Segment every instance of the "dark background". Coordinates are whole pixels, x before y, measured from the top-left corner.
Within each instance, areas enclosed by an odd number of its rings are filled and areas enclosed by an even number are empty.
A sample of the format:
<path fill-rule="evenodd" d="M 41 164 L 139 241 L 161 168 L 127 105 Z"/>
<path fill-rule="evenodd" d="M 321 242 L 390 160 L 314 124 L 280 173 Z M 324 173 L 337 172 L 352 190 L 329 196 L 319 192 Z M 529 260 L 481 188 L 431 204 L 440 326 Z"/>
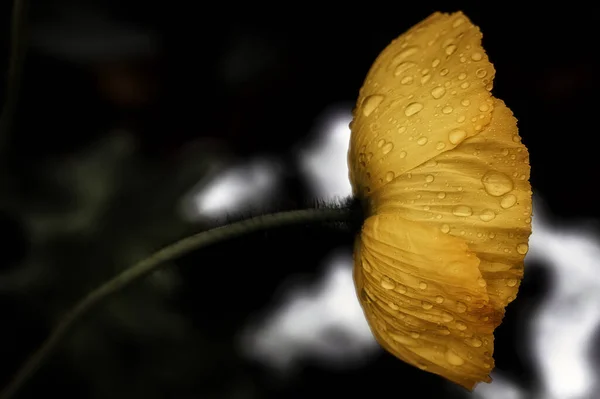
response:
<path fill-rule="evenodd" d="M 455 2 L 384 5 L 376 2 L 308 5 L 301 3 L 240 6 L 228 3 L 117 1 L 37 1 L 30 3 L 28 49 L 16 118 L 6 146 L 0 194 L 1 277 L 0 281 L 0 380 L 3 384 L 74 301 L 109 276 L 164 245 L 217 223 L 210 219 L 192 222 L 181 217 L 180 199 L 198 183 L 227 166 L 259 157 L 278 159 L 284 170 L 282 183 L 261 205 L 264 210 L 299 208 L 316 197 L 293 160 L 299 144 L 315 139 L 310 134 L 323 111 L 334 104 L 353 104 L 371 62 L 391 40 L 433 12 L 462 10 L 483 31 L 485 48 L 497 71 L 493 93 L 507 103 L 519 120 L 520 133 L 531 154 L 533 190 L 559 223 L 596 228 L 600 216 L 597 189 L 598 156 L 599 66 L 597 54 L 600 19 L 597 10 L 572 3 L 511 5 L 501 2 L 480 2 L 479 8 Z M 259 234 L 192 254 L 171 268 L 112 300 L 86 320 L 24 390 L 22 398 L 53 394 L 87 398 L 250 398 L 364 394 L 405 396 L 414 392 L 424 397 L 465 397 L 465 392 L 381 353 L 362 365 L 339 371 L 307 358 L 295 376 L 283 380 L 259 363 L 240 356 L 234 343 L 237 332 L 253 317 L 275 306 L 279 286 L 288 276 L 300 274 L 307 283 L 315 280 L 321 259 L 333 248 L 352 245 L 352 234 L 317 226 Z M 518 345 L 522 330 L 521 320 L 528 319 L 551 285 L 542 265 L 530 263 L 520 294 L 497 333 L 496 367 L 530 393 L 541 383 L 528 353 Z M 0 3 L 1 70 L 8 68 L 10 0 Z"/>

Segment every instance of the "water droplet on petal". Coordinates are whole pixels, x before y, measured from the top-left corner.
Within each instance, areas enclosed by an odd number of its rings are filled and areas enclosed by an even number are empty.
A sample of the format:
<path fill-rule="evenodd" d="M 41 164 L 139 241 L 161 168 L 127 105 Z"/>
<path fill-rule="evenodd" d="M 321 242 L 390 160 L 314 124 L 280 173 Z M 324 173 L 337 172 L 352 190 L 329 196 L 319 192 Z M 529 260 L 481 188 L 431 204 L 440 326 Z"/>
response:
<path fill-rule="evenodd" d="M 450 230 L 450 228 L 448 224 L 443 224 L 440 229 L 443 233 L 447 234 Z"/>
<path fill-rule="evenodd" d="M 461 73 L 458 75 L 458 79 L 460 80 L 464 80 L 467 76 L 466 73 Z"/>
<path fill-rule="evenodd" d="M 446 193 L 444 192 L 440 192 L 437 194 L 437 198 L 442 199 L 444 199 L 446 197 Z"/>
<path fill-rule="evenodd" d="M 446 89 L 443 87 L 439 86 L 433 89 L 432 88 L 431 94 L 434 99 L 438 99 L 442 97 L 443 97 L 446 92 Z"/>
<path fill-rule="evenodd" d="M 401 79 L 401 84 L 406 85 L 408 85 L 412 83 L 414 79 L 413 78 L 412 76 L 407 76 Z"/>
<path fill-rule="evenodd" d="M 517 285 L 517 280 L 515 279 L 507 279 L 506 281 L 506 285 L 509 287 L 513 287 Z"/>
<path fill-rule="evenodd" d="M 466 312 L 467 308 L 466 304 L 465 304 L 461 302 L 457 302 L 456 307 L 457 307 L 457 311 L 458 313 L 462 313 Z"/>
<path fill-rule="evenodd" d="M 466 330 L 467 329 L 467 325 L 464 323 L 460 321 L 457 321 L 456 324 L 457 329 L 458 329 L 462 331 Z"/>
<path fill-rule="evenodd" d="M 433 305 L 429 302 L 425 301 L 422 301 L 422 308 L 426 310 L 432 309 Z"/>
<path fill-rule="evenodd" d="M 452 44 L 445 48 L 445 52 L 447 55 L 451 55 L 456 51 L 457 47 L 456 45 Z"/>
<path fill-rule="evenodd" d="M 471 337 L 473 338 L 467 339 L 468 344 L 472 346 L 477 348 L 481 347 L 483 343 L 482 343 L 481 339 L 480 339 L 476 337 Z"/>
<path fill-rule="evenodd" d="M 368 116 L 381 104 L 384 99 L 384 96 L 380 95 L 372 95 L 365 98 L 362 109 L 364 116 Z"/>
<path fill-rule="evenodd" d="M 393 143 L 389 142 L 382 147 L 382 151 L 384 155 L 389 153 L 393 148 L 394 147 Z"/>
<path fill-rule="evenodd" d="M 476 76 L 479 78 L 483 78 L 487 75 L 487 71 L 484 69 L 481 68 L 476 71 Z"/>
<path fill-rule="evenodd" d="M 464 364 L 464 359 L 461 358 L 457 353 L 450 349 L 448 349 L 447 353 L 446 351 L 445 357 L 448 363 L 455 366 L 460 366 Z"/>
<path fill-rule="evenodd" d="M 524 255 L 528 252 L 529 246 L 528 248 L 528 244 L 524 243 L 521 243 L 517 245 L 516 249 L 519 254 Z"/>
<path fill-rule="evenodd" d="M 408 61 L 400 63 L 395 69 L 394 74 L 396 76 L 398 76 L 405 72 L 409 69 L 415 66 L 416 64 L 412 62 Z"/>
<path fill-rule="evenodd" d="M 517 200 L 516 196 L 512 194 L 508 194 L 501 199 L 500 204 L 503 209 L 507 209 L 510 208 L 516 204 Z"/>
<path fill-rule="evenodd" d="M 429 140 L 425 137 L 422 137 L 417 140 L 417 144 L 422 146 L 426 144 L 428 141 Z"/>
<path fill-rule="evenodd" d="M 423 108 L 423 104 L 417 102 L 413 102 L 413 103 L 408 104 L 404 112 L 406 116 L 411 116 L 416 114 L 422 110 Z"/>
<path fill-rule="evenodd" d="M 452 113 L 453 109 L 451 106 L 445 106 L 442 110 L 442 111 L 444 114 L 448 114 Z"/>
<path fill-rule="evenodd" d="M 450 132 L 448 138 L 451 143 L 455 145 L 461 142 L 467 137 L 467 133 L 463 130 L 459 129 L 455 129 L 451 131 Z"/>
<path fill-rule="evenodd" d="M 443 142 L 438 142 L 436 145 L 436 149 L 439 150 L 441 150 L 445 148 L 446 144 Z"/>
<path fill-rule="evenodd" d="M 465 22 L 464 18 L 460 17 L 453 22 L 453 28 L 456 28 L 461 25 Z"/>
<path fill-rule="evenodd" d="M 361 262 L 364 270 L 368 273 L 372 273 L 372 269 L 370 265 L 366 262 L 364 260 Z"/>
<path fill-rule="evenodd" d="M 461 217 L 467 217 L 472 215 L 472 210 L 469 206 L 461 205 L 456 205 L 452 210 L 453 215 Z"/>
<path fill-rule="evenodd" d="M 437 297 L 436 295 L 436 301 L 439 305 L 440 304 L 444 302 L 444 298 L 443 297 L 438 295 Z"/>
<path fill-rule="evenodd" d="M 497 197 L 501 196 L 513 190 L 514 185 L 510 177 L 502 173 L 494 171 L 489 171 L 483 176 L 481 180 L 484 187 L 487 193 L 492 196 Z"/>
<path fill-rule="evenodd" d="M 427 289 L 428 285 L 426 284 L 428 283 L 422 282 L 419 283 L 419 287 L 422 291 L 423 290 Z"/>
<path fill-rule="evenodd" d="M 496 215 L 494 211 L 489 209 L 484 209 L 479 216 L 482 221 L 487 222 L 491 221 L 492 220 L 496 217 Z"/>
<path fill-rule="evenodd" d="M 471 59 L 474 61 L 479 61 L 483 58 L 482 54 L 478 52 L 474 52 L 471 56 Z"/>
<path fill-rule="evenodd" d="M 386 276 L 383 276 L 381 280 L 381 287 L 387 290 L 391 290 L 395 288 L 395 284 L 393 280 Z"/>
<path fill-rule="evenodd" d="M 394 178 L 395 177 L 395 173 L 392 171 L 388 171 L 385 176 L 385 180 L 388 182 L 392 181 Z"/>

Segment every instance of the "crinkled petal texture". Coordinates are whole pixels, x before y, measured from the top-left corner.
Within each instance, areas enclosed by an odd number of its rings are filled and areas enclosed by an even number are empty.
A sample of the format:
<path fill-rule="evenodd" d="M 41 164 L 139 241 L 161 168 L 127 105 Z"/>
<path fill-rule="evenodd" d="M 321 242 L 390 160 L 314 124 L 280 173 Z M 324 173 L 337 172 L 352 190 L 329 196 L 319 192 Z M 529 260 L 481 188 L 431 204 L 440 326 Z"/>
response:
<path fill-rule="evenodd" d="M 523 273 L 523 263 L 531 230 L 531 197 L 529 155 L 519 136 L 515 118 L 503 102 L 492 97 L 490 93 L 494 70 L 481 47 L 481 33 L 460 13 L 450 15 L 434 14 L 389 45 L 378 58 L 368 75 L 355 110 L 349 156 L 350 177 L 355 195 L 364 200 L 368 217 L 355 248 L 355 280 L 360 300 L 374 335 L 387 350 L 406 362 L 440 375 L 469 389 L 481 381 L 490 382 L 489 373 L 493 367 L 493 331 L 501 322 L 506 305 L 515 299 Z"/>

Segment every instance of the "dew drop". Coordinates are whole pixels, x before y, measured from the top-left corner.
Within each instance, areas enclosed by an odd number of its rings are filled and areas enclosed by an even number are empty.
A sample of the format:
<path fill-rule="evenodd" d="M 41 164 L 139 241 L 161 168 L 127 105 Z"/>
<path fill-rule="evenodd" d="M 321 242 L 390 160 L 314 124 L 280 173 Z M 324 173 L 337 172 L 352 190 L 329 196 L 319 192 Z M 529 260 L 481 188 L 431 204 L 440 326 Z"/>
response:
<path fill-rule="evenodd" d="M 456 307 L 457 307 L 457 311 L 458 313 L 462 313 L 466 312 L 467 308 L 466 304 L 465 304 L 461 302 L 457 302 Z"/>
<path fill-rule="evenodd" d="M 447 55 L 451 55 L 456 51 L 457 47 L 456 45 L 452 44 L 445 48 L 445 52 Z"/>
<path fill-rule="evenodd" d="M 458 79 L 460 80 L 464 80 L 467 76 L 466 73 L 461 73 L 458 75 Z"/>
<path fill-rule="evenodd" d="M 450 322 L 454 320 L 454 318 L 452 314 L 448 312 L 444 311 L 441 316 L 442 316 L 442 320 L 445 322 Z"/>
<path fill-rule="evenodd" d="M 472 210 L 469 206 L 461 205 L 456 205 L 452 210 L 453 215 L 461 217 L 467 217 L 472 215 Z"/>
<path fill-rule="evenodd" d="M 452 113 L 453 109 L 451 106 L 445 106 L 442 110 L 442 111 L 444 114 L 448 114 Z"/>
<path fill-rule="evenodd" d="M 456 28 L 465 22 L 464 18 L 458 17 L 453 23 L 453 28 Z"/>
<path fill-rule="evenodd" d="M 490 209 L 484 209 L 479 216 L 482 221 L 487 222 L 488 222 L 492 220 L 496 217 L 496 215 L 494 211 Z"/>
<path fill-rule="evenodd" d="M 440 229 L 441 229 L 442 232 L 446 234 L 449 233 L 450 229 L 449 225 L 447 224 L 443 224 Z"/>
<path fill-rule="evenodd" d="M 464 364 L 464 359 L 460 357 L 457 353 L 450 349 L 446 352 L 445 357 L 448 363 L 454 366 L 460 366 Z"/>
<path fill-rule="evenodd" d="M 395 55 L 392 61 L 392 65 L 394 65 L 398 64 L 408 57 L 415 54 L 419 51 L 419 47 L 415 46 L 411 46 L 406 48 L 402 51 Z"/>
<path fill-rule="evenodd" d="M 400 126 L 402 127 L 398 128 L 398 132 L 399 134 L 403 134 L 406 130 L 406 127 L 404 126 Z"/>
<path fill-rule="evenodd" d="M 528 244 L 524 243 L 521 243 L 517 245 L 516 249 L 519 254 L 524 255 L 528 252 L 529 246 L 528 248 Z"/>
<path fill-rule="evenodd" d="M 406 151 L 401 151 L 399 154 L 399 158 L 403 159 L 404 158 L 405 158 L 407 154 Z"/>
<path fill-rule="evenodd" d="M 395 173 L 392 171 L 388 171 L 385 176 L 385 180 L 388 182 L 392 181 L 394 178 L 395 177 Z"/>
<path fill-rule="evenodd" d="M 446 197 L 446 193 L 444 192 L 440 192 L 437 194 L 437 198 L 442 199 L 444 199 Z"/>
<path fill-rule="evenodd" d="M 425 84 L 426 83 L 431 79 L 431 75 L 429 74 L 422 76 L 420 80 L 421 84 Z"/>
<path fill-rule="evenodd" d="M 506 284 L 508 287 L 512 287 L 516 286 L 517 282 L 517 280 L 515 279 L 508 279 L 507 281 L 506 279 Z"/>
<path fill-rule="evenodd" d="M 362 264 L 362 266 L 364 270 L 368 273 L 372 273 L 372 269 L 368 262 L 365 262 L 363 259 Z"/>
<path fill-rule="evenodd" d="M 484 103 L 479 106 L 479 110 L 482 112 L 485 112 L 489 110 L 489 106 L 488 105 Z"/>
<path fill-rule="evenodd" d="M 423 309 L 427 310 L 432 309 L 433 305 L 429 302 L 425 301 L 422 301 L 422 305 L 421 303 Z"/>
<path fill-rule="evenodd" d="M 380 139 L 377 144 L 378 148 L 384 147 L 382 146 L 385 144 L 385 140 L 381 139 Z"/>
<path fill-rule="evenodd" d="M 436 149 L 439 150 L 441 150 L 445 148 L 446 146 L 447 145 L 443 142 L 438 142 L 436 145 Z"/>
<path fill-rule="evenodd" d="M 404 285 L 398 284 L 396 287 L 395 291 L 401 294 L 405 294 L 407 292 L 407 288 Z"/>
<path fill-rule="evenodd" d="M 418 342 L 414 339 L 410 337 L 403 335 L 399 334 L 389 333 L 389 336 L 395 341 L 401 344 L 408 346 L 414 346 L 418 345 Z"/>
<path fill-rule="evenodd" d="M 440 75 L 443 76 L 447 75 L 449 71 L 447 70 L 449 69 L 445 68 L 441 70 L 440 71 Z"/>
<path fill-rule="evenodd" d="M 395 284 L 393 280 L 386 276 L 383 276 L 380 283 L 381 285 L 381 287 L 387 290 L 391 290 L 395 288 Z"/>
<path fill-rule="evenodd" d="M 470 345 L 477 348 L 481 347 L 483 343 L 480 338 L 474 337 L 473 337 L 469 339 L 468 338 L 467 343 Z"/>
<path fill-rule="evenodd" d="M 489 171 L 483 176 L 481 180 L 486 192 L 491 196 L 498 197 L 503 195 L 513 190 L 514 186 L 511 178 L 504 174 L 496 171 Z"/>
<path fill-rule="evenodd" d="M 434 176 L 432 175 L 427 175 L 425 179 L 426 182 L 429 183 L 433 182 L 434 180 Z"/>
<path fill-rule="evenodd" d="M 474 52 L 471 56 L 471 59 L 474 61 L 479 61 L 483 58 L 482 54 L 478 52 Z"/>
<path fill-rule="evenodd" d="M 456 324 L 457 329 L 458 329 L 462 331 L 466 330 L 467 329 L 467 325 L 464 323 L 460 321 L 457 321 Z"/>
<path fill-rule="evenodd" d="M 468 82 L 464 82 L 459 86 L 463 89 L 467 89 L 470 85 L 470 83 Z"/>
<path fill-rule="evenodd" d="M 436 295 L 436 300 L 435 298 L 436 303 L 440 304 L 444 302 L 444 298 L 443 297 L 438 295 L 437 297 Z"/>
<path fill-rule="evenodd" d="M 407 76 L 401 79 L 401 84 L 406 85 L 412 84 L 413 80 L 414 80 L 412 76 Z"/>
<path fill-rule="evenodd" d="M 368 116 L 381 104 L 384 99 L 384 96 L 380 95 L 371 95 L 366 98 L 363 102 L 363 106 L 362 108 L 364 116 Z"/>
<path fill-rule="evenodd" d="M 483 78 L 487 75 L 487 71 L 484 69 L 481 68 L 476 71 L 476 76 L 479 78 Z"/>
<path fill-rule="evenodd" d="M 466 107 L 468 107 L 470 104 L 470 100 L 466 99 L 463 99 L 461 102 L 462 105 Z"/>
<path fill-rule="evenodd" d="M 408 61 L 400 63 L 395 69 L 394 72 L 394 76 L 398 76 L 405 72 L 409 69 L 415 66 L 416 64 L 412 62 Z"/>
<path fill-rule="evenodd" d="M 501 199 L 500 204 L 503 209 L 507 209 L 510 208 L 516 204 L 517 200 L 516 196 L 512 194 L 508 194 Z"/>
<path fill-rule="evenodd" d="M 382 152 L 384 155 L 389 153 L 393 148 L 393 143 L 389 142 L 382 147 Z"/>
<path fill-rule="evenodd" d="M 421 146 L 425 145 L 428 141 L 429 140 L 425 137 L 422 137 L 417 140 L 417 144 Z"/>
<path fill-rule="evenodd" d="M 432 67 L 434 68 L 438 66 L 440 64 L 440 60 L 439 59 L 435 59 L 432 63 Z"/>
<path fill-rule="evenodd" d="M 423 104 L 417 102 L 413 102 L 413 103 L 408 104 L 404 112 L 406 116 L 411 116 L 416 114 L 419 112 L 423 109 Z"/>
<path fill-rule="evenodd" d="M 451 143 L 455 145 L 461 142 L 467 137 L 467 133 L 463 130 L 459 129 L 455 129 L 451 131 L 450 132 L 448 138 Z"/>
<path fill-rule="evenodd" d="M 399 306 L 392 302 L 389 302 L 388 305 L 392 310 L 399 310 Z"/>
<path fill-rule="evenodd" d="M 442 97 L 443 97 L 446 92 L 446 90 L 444 87 L 440 86 L 436 87 L 437 88 L 432 89 L 431 94 L 434 99 L 438 99 Z"/>
<path fill-rule="evenodd" d="M 419 283 L 419 287 L 422 291 L 423 290 L 427 289 L 428 285 L 426 284 L 428 283 L 422 282 Z"/>

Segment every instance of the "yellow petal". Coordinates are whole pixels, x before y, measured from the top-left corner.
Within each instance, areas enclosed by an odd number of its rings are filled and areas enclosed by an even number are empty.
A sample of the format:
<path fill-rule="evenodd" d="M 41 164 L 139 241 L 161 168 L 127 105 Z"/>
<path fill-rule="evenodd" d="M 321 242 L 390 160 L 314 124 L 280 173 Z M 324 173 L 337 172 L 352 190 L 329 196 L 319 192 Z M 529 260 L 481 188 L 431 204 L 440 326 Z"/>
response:
<path fill-rule="evenodd" d="M 505 306 L 515 298 L 523 273 L 523 261 L 528 249 L 528 239 L 531 232 L 531 187 L 529 181 L 530 171 L 528 151 L 521 142 L 517 131 L 516 120 L 502 101 L 496 100 L 491 123 L 483 132 L 466 140 L 454 149 L 437 156 L 383 187 L 370 198 L 371 213 L 392 212 L 460 239 L 465 242 L 481 261 L 479 267 L 486 282 L 489 296 L 494 307 L 502 313 Z"/>
<path fill-rule="evenodd" d="M 476 135 L 489 123 L 493 105 L 490 92 L 495 71 L 481 46 L 481 32 L 462 13 L 448 14 L 435 13 L 388 45 L 378 57 L 368 74 L 360 92 L 352 124 L 352 133 L 349 154 L 350 179 L 356 196 L 367 196 L 389 181 L 439 154 L 452 149 L 464 139 Z"/>
<path fill-rule="evenodd" d="M 406 220 L 395 214 L 386 213 L 369 217 L 365 223 L 355 249 L 355 261 L 354 278 L 360 301 L 374 336 L 383 347 L 397 357 L 410 364 L 444 377 L 471 390 L 478 381 L 490 382 L 489 373 L 493 367 L 493 329 L 500 315 L 490 306 L 488 296 L 478 267 L 479 261 L 468 249 L 464 241 L 442 233 L 436 228 Z"/>

